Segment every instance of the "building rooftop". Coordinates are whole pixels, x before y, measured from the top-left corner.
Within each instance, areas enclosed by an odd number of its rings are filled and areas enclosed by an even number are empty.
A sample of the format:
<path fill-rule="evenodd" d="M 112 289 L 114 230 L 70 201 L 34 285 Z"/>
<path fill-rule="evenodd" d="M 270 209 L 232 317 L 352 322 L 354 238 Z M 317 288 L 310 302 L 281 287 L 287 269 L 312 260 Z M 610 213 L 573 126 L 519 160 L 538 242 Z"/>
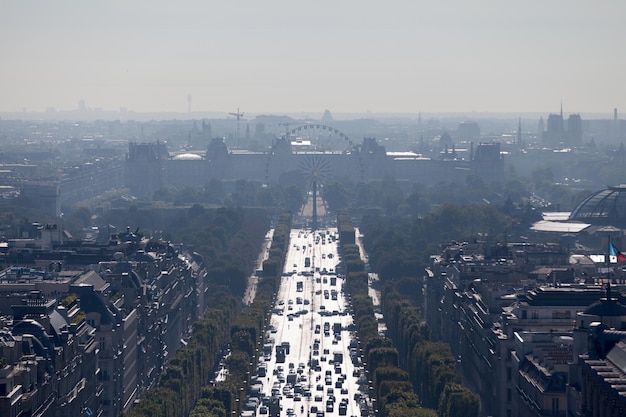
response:
<path fill-rule="evenodd" d="M 520 302 L 533 306 L 588 306 L 597 301 L 601 296 L 602 291 L 598 288 L 576 288 L 568 286 L 556 287 L 549 287 L 545 286 L 536 288 L 523 295 L 519 295 Z"/>
<path fill-rule="evenodd" d="M 581 202 L 577 206 L 570 215 L 569 220 L 573 220 L 598 225 L 610 225 L 620 227 L 626 227 L 626 184 L 619 184 L 594 193 L 587 197 Z"/>

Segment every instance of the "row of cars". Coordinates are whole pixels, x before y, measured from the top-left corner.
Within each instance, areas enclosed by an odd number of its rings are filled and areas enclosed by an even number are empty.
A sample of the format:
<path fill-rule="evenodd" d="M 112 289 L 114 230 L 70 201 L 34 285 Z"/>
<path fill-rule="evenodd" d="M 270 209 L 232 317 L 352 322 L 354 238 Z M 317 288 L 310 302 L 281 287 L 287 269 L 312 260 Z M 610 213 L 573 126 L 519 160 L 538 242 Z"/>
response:
<path fill-rule="evenodd" d="M 250 396 L 258 399 L 258 406 L 255 410 L 249 409 L 256 401 L 244 402 L 244 415 L 313 417 L 359 416 L 360 387 L 367 383 L 355 361 L 343 361 L 350 354 L 349 343 L 355 336 L 353 332 L 354 326 L 349 304 L 342 295 L 343 277 L 330 270 L 335 267 L 333 259 L 338 256 L 335 249 L 325 244 L 332 240 L 335 233 L 317 232 L 313 233 L 300 231 L 296 234 L 292 233 L 290 248 L 285 264 L 290 266 L 278 290 L 269 325 L 262 341 L 262 352 L 254 382 L 259 389 L 250 392 Z M 308 267 L 305 261 L 308 256 L 311 262 Z"/>

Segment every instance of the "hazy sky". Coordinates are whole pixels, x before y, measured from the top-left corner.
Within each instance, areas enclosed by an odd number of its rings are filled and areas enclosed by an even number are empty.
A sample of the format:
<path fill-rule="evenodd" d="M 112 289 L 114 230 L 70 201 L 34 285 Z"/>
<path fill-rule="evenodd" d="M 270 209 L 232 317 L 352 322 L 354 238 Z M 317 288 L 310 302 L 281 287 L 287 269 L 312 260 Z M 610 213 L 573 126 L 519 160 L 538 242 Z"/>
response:
<path fill-rule="evenodd" d="M 614 107 L 626 113 L 626 0 L 546 0 L 503 1 L 459 0 L 265 0 L 177 0 L 0 0 L 0 111 L 41 111 L 50 106 L 62 110 L 76 109 L 83 98 L 88 106 L 116 110 L 187 112 L 187 94 L 192 94 L 191 111 L 235 111 L 237 107 L 246 113 L 335 112 L 463 112 L 480 111 L 513 112 L 558 111 L 562 99 L 565 112 L 605 112 L 610 116 Z"/>

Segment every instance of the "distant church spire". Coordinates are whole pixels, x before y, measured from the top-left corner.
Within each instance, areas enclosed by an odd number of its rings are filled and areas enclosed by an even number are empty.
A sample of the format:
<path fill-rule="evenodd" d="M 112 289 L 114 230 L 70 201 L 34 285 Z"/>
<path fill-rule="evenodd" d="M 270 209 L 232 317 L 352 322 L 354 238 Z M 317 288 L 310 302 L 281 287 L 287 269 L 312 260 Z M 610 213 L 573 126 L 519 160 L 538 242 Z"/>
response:
<path fill-rule="evenodd" d="M 518 122 L 518 126 L 516 143 L 518 146 L 522 145 L 522 134 L 521 129 L 522 131 L 521 121 L 521 117 L 519 117 Z"/>

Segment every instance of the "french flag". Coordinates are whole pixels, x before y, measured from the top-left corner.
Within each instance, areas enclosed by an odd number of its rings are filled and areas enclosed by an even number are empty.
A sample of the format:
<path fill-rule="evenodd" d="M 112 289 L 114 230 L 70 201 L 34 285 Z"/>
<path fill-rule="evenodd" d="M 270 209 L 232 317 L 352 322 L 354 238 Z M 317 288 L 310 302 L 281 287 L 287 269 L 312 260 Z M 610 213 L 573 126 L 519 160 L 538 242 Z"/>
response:
<path fill-rule="evenodd" d="M 626 261 L 626 254 L 623 253 L 617 249 L 615 245 L 611 242 L 609 242 L 609 262 L 611 263 L 615 263 L 622 262 Z"/>

